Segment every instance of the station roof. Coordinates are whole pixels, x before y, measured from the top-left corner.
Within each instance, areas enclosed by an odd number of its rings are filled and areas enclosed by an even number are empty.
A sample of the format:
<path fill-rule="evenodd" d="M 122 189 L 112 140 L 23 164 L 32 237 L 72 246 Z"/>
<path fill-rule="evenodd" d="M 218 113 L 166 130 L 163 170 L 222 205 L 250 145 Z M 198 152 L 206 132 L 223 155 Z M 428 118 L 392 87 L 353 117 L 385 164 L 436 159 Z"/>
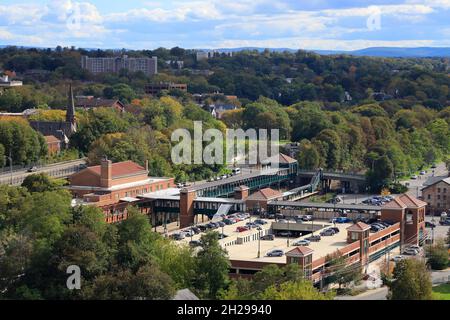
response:
<path fill-rule="evenodd" d="M 315 208 L 332 209 L 347 210 L 370 211 L 381 211 L 381 206 L 368 205 L 360 204 L 341 204 L 323 203 L 305 202 L 283 201 L 269 201 L 268 204 L 271 205 L 291 207 L 306 208 Z"/>

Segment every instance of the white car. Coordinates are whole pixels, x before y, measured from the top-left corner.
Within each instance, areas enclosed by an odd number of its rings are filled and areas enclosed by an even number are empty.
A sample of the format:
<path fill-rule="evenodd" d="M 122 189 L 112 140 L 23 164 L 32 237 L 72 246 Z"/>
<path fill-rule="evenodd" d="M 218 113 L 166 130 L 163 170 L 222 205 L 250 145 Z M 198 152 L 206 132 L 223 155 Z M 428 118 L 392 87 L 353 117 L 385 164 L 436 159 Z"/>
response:
<path fill-rule="evenodd" d="M 404 248 L 403 254 L 409 255 L 413 255 L 414 256 L 418 254 L 419 252 L 418 250 L 411 248 L 406 248 L 405 250 Z"/>
<path fill-rule="evenodd" d="M 293 243 L 294 246 L 308 246 L 310 243 L 310 241 L 305 239 L 301 239 L 303 240 L 299 240 Z"/>
<path fill-rule="evenodd" d="M 391 261 L 398 262 L 405 259 L 405 257 L 401 255 L 398 255 L 394 256 L 392 259 L 391 257 Z"/>
<path fill-rule="evenodd" d="M 415 180 L 419 178 L 418 177 L 417 175 L 413 175 L 412 174 L 411 179 Z"/>

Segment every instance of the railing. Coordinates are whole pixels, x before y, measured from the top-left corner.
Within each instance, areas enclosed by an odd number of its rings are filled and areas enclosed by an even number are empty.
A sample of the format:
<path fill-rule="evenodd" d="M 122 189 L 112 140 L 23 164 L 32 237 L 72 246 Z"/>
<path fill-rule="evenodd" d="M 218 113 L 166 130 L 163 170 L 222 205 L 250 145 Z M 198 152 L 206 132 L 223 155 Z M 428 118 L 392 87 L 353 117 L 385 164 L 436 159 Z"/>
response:
<path fill-rule="evenodd" d="M 54 178 L 65 178 L 79 171 L 80 171 L 80 169 L 79 165 L 73 165 L 73 166 L 65 168 L 61 168 L 52 170 L 48 170 L 37 172 L 34 174 L 39 173 L 45 173 L 50 176 Z M 28 176 L 34 173 L 24 173 L 25 174 L 13 176 L 6 175 L 6 174 L 0 177 L 0 185 L 5 184 L 12 185 L 14 186 L 21 185 L 27 176 Z"/>

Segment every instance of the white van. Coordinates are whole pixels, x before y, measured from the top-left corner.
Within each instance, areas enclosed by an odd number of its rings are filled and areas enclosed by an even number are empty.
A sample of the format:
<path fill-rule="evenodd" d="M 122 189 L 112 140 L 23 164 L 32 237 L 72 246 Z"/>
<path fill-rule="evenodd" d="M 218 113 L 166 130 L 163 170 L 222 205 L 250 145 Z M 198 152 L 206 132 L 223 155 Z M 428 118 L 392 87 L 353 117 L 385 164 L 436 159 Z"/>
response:
<path fill-rule="evenodd" d="M 232 171 L 233 175 L 240 174 L 241 173 L 241 169 L 239 168 L 234 168 Z"/>

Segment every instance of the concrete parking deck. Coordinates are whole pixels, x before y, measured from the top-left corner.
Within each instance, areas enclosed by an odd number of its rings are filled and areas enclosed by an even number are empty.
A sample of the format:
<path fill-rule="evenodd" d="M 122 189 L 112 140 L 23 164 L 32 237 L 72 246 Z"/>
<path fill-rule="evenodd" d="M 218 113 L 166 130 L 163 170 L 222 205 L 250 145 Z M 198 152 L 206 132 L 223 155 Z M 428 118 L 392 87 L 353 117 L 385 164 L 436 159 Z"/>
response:
<path fill-rule="evenodd" d="M 243 232 L 236 232 L 237 227 L 247 225 L 245 224 L 251 220 L 247 219 L 232 225 L 226 225 L 223 229 L 224 234 L 229 237 L 219 240 L 223 247 L 227 250 L 230 260 L 236 260 L 260 262 L 286 263 L 286 258 L 284 254 L 282 257 L 266 257 L 267 252 L 274 249 L 280 249 L 285 253 L 295 248 L 292 244 L 297 241 L 311 236 L 311 234 L 293 238 L 289 238 L 289 248 L 287 245 L 288 238 L 276 236 L 274 241 L 266 240 L 260 240 L 260 258 L 257 258 L 258 250 L 258 236 L 252 237 L 258 233 L 256 228 Z M 341 232 L 332 236 L 322 236 L 320 242 L 311 242 L 309 246 L 314 252 L 314 259 L 324 257 L 328 254 L 331 254 L 347 245 L 347 229 L 353 223 L 336 224 L 336 226 Z M 199 240 L 204 233 L 200 233 L 177 242 L 186 245 L 192 240 Z M 263 219 L 269 223 L 262 225 L 262 234 L 267 234 L 275 220 Z M 314 225 L 322 225 L 323 229 L 335 226 L 326 220 L 314 220 Z M 230 244 L 238 238 L 243 238 L 249 235 L 251 240 L 242 244 Z M 174 230 L 168 234 L 175 234 L 182 230 Z M 222 227 L 214 230 L 222 234 Z M 258 219 L 258 217 L 252 216 L 251 221 Z M 314 232 L 314 235 L 318 235 L 320 230 Z M 313 222 L 305 222 L 302 224 L 310 224 Z M 294 221 L 291 225 L 295 224 Z"/>
<path fill-rule="evenodd" d="M 235 231 L 238 226 L 244 226 L 249 220 L 244 221 L 231 225 L 224 226 L 224 232 L 228 237 L 219 241 L 223 244 L 228 253 L 230 260 L 237 260 L 263 262 L 286 263 L 286 257 L 265 257 L 267 252 L 274 249 L 281 249 L 285 253 L 296 247 L 291 245 L 296 241 L 310 236 L 310 234 L 301 237 L 288 239 L 291 246 L 287 247 L 287 237 L 275 237 L 274 241 L 264 240 L 260 240 L 261 257 L 257 259 L 258 247 L 258 241 L 256 236 L 254 240 L 241 244 L 228 245 L 225 247 L 225 243 L 229 243 L 235 240 L 239 237 L 251 236 L 259 232 L 255 229 L 240 233 Z M 347 230 L 345 229 L 352 224 L 336 224 L 340 232 L 333 236 L 323 236 L 320 242 L 311 242 L 309 247 L 314 250 L 314 254 L 315 258 L 323 257 L 336 251 L 337 250 L 346 246 Z M 263 232 L 267 232 L 271 227 L 271 223 L 275 220 L 266 220 L 268 224 L 262 226 Z M 188 237 L 178 242 L 181 244 L 187 244 L 192 238 Z M 315 221 L 328 227 L 333 226 L 324 221 Z M 199 240 L 203 233 L 192 237 L 193 240 Z M 220 233 L 222 232 L 222 228 L 214 230 Z M 320 231 L 317 231 L 313 234 L 319 234 Z M 255 221 L 254 216 L 251 221 Z"/>

